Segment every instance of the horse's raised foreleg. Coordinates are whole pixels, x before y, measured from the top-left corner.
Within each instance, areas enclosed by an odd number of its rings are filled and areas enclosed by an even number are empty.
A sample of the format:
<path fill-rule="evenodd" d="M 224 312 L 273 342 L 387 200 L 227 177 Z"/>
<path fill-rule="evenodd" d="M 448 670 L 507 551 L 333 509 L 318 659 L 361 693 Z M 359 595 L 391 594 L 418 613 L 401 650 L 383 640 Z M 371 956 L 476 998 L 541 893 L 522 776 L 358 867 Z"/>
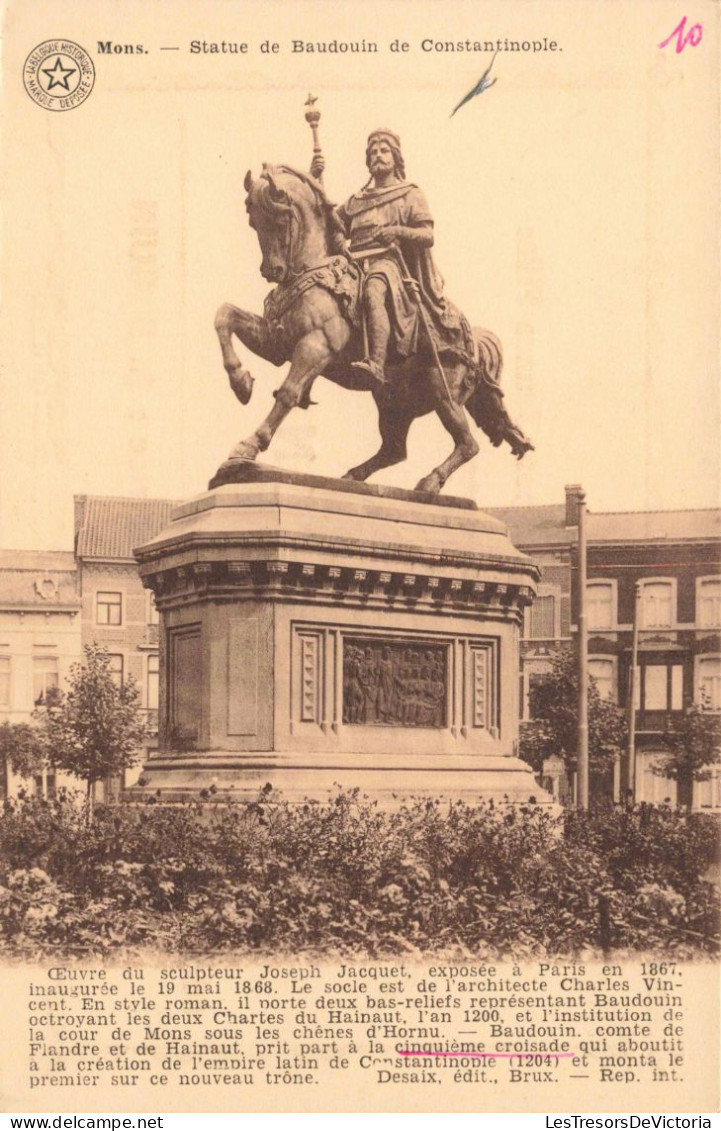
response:
<path fill-rule="evenodd" d="M 229 460 L 255 459 L 260 452 L 266 450 L 279 426 L 291 410 L 307 397 L 310 387 L 315 379 L 327 365 L 332 355 L 325 333 L 320 328 L 311 332 L 296 345 L 287 377 L 275 395 L 275 403 L 269 414 L 253 434 L 238 444 L 230 453 Z"/>
<path fill-rule="evenodd" d="M 253 380 L 251 375 L 242 365 L 235 351 L 232 339 L 234 335 L 256 355 L 277 365 L 282 364 L 287 359 L 279 355 L 278 348 L 272 343 L 267 322 L 262 317 L 242 310 L 226 302 L 219 309 L 215 318 L 215 328 L 219 339 L 223 361 L 233 392 L 242 404 L 247 404 L 252 394 Z"/>
<path fill-rule="evenodd" d="M 435 494 L 439 492 L 453 472 L 478 453 L 479 447 L 470 430 L 467 416 L 463 407 L 455 402 L 451 402 L 445 394 L 436 405 L 437 414 L 454 441 L 454 448 L 449 457 L 416 485 L 416 490 Z"/>
<path fill-rule="evenodd" d="M 379 426 L 382 439 L 381 447 L 374 455 L 364 462 L 346 472 L 343 478 L 359 481 L 364 481 L 377 471 L 403 461 L 407 458 L 406 442 L 409 429 L 414 414 L 398 412 L 381 405 L 379 409 Z"/>

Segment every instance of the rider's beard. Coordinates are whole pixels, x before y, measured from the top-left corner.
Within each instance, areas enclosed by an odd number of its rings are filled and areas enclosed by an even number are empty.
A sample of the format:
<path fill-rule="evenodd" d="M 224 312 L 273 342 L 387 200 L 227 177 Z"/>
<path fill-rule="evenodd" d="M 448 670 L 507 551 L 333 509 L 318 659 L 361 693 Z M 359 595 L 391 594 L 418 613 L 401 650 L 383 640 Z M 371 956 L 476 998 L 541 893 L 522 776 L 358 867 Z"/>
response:
<path fill-rule="evenodd" d="M 382 159 L 378 159 L 371 163 L 370 171 L 372 176 L 392 174 L 394 170 L 394 163 L 391 161 L 387 161 Z"/>

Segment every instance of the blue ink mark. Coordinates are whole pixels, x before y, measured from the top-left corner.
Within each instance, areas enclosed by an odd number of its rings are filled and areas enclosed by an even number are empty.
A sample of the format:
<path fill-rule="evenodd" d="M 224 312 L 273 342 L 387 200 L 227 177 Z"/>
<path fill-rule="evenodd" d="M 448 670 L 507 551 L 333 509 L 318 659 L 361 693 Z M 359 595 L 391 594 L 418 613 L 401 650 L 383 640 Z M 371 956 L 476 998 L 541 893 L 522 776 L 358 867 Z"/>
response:
<path fill-rule="evenodd" d="M 496 78 L 488 82 L 488 77 L 497 53 L 496 50 L 488 66 L 478 82 L 462 99 L 455 107 L 450 116 L 453 117 L 458 110 L 465 104 L 473 98 L 481 94 L 495 84 Z"/>

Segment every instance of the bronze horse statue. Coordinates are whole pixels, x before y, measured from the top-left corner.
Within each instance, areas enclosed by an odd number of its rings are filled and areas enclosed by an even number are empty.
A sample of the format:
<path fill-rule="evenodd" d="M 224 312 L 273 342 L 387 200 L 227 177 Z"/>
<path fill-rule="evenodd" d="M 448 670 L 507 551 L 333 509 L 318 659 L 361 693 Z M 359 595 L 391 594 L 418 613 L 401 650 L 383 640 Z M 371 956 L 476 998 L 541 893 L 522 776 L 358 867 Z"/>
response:
<path fill-rule="evenodd" d="M 321 375 L 347 389 L 372 391 L 378 409 L 381 446 L 373 456 L 345 473 L 345 478 L 363 481 L 377 471 L 405 460 L 407 434 L 414 419 L 435 410 L 455 444 L 449 456 L 418 483 L 415 490 L 437 494 L 457 468 L 475 456 L 479 449 L 470 428 L 466 410 L 496 447 L 506 440 L 517 459 L 534 447 L 505 412 L 500 384 L 502 357 L 499 340 L 488 331 L 469 331 L 472 352 L 462 357 L 458 350 L 433 352 L 422 342 L 418 354 L 387 368 L 388 380 L 383 388 L 371 387 L 369 378 L 350 364 L 364 355 L 360 293 L 362 282 L 359 268 L 339 247 L 337 222 L 322 186 L 313 177 L 284 165 L 266 166 L 256 180 L 248 172 L 244 182 L 249 223 L 256 230 L 262 253 L 261 274 L 275 286 L 265 301 L 263 318 L 226 303 L 218 311 L 215 322 L 225 367 L 234 393 L 244 405 L 249 401 L 254 380 L 235 354 L 233 335 L 258 356 L 279 366 L 290 361 L 290 370 L 277 392 L 271 412 L 253 433 L 235 447 L 210 484 L 232 481 L 234 468 L 268 448 L 279 425 L 293 407 L 308 408 L 313 382 Z"/>

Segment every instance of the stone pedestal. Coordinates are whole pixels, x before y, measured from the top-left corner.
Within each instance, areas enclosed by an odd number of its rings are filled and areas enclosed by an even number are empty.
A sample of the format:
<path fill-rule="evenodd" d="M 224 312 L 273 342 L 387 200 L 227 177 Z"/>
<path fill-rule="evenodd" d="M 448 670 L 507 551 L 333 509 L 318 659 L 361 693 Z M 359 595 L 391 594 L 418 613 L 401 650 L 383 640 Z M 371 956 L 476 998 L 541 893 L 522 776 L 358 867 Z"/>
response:
<path fill-rule="evenodd" d="M 267 782 L 291 799 L 322 798 L 337 784 L 390 801 L 401 794 L 523 800 L 542 797 L 529 767 L 518 759 L 518 641 L 524 606 L 531 601 L 538 575 L 536 566 L 512 546 L 505 527 L 467 501 L 291 474 L 251 464 L 241 469 L 241 482 L 223 485 L 176 508 L 169 526 L 136 553 L 144 584 L 152 589 L 161 615 L 160 741 L 131 796 L 160 794 L 169 800 L 196 796 L 205 789 L 240 800 L 252 800 Z"/>

